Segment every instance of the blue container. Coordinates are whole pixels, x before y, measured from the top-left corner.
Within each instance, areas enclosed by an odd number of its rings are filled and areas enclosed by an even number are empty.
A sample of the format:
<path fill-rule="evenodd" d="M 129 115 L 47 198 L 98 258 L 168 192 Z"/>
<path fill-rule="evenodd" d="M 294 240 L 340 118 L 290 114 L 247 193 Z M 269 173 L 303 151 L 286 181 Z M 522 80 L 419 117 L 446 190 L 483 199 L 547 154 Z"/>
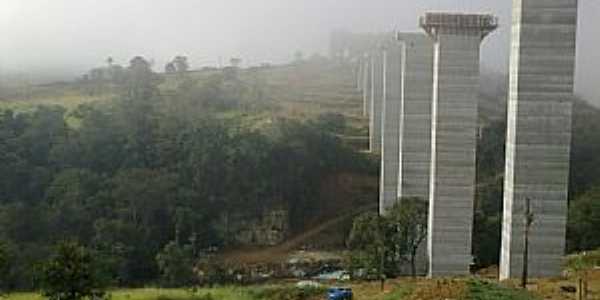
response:
<path fill-rule="evenodd" d="M 352 300 L 353 298 L 353 293 L 351 288 L 340 288 L 336 287 L 334 288 L 330 288 L 328 291 L 328 300 Z"/>

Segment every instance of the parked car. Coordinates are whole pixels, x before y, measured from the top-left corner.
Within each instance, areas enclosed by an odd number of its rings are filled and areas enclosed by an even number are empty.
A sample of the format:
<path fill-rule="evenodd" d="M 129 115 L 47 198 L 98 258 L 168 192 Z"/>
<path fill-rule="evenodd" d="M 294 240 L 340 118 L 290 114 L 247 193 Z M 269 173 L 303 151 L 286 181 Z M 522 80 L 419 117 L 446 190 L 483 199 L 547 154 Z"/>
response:
<path fill-rule="evenodd" d="M 330 288 L 328 291 L 328 295 L 327 300 L 352 300 L 353 298 L 353 292 L 351 288 L 345 288 L 333 287 L 335 288 Z"/>

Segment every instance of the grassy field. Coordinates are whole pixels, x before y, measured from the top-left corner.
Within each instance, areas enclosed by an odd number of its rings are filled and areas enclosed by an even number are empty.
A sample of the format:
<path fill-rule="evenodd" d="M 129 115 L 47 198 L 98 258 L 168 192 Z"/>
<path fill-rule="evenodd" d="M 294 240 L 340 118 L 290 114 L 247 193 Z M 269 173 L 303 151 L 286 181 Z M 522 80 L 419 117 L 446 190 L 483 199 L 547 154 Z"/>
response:
<path fill-rule="evenodd" d="M 437 300 L 441 299 L 472 300 L 530 300 L 547 299 L 544 297 L 537 297 L 527 292 L 506 286 L 502 286 L 491 281 L 482 281 L 474 279 L 438 280 L 416 279 L 387 280 L 383 292 L 380 288 L 380 282 L 361 282 L 350 284 L 355 294 L 355 300 Z M 157 289 L 153 288 L 120 290 L 111 291 L 112 300 L 321 300 L 326 298 L 326 288 L 314 290 L 303 291 L 289 284 L 271 285 L 249 287 L 224 287 L 209 289 L 202 289 L 195 291 L 180 289 Z M 5 300 L 42 300 L 42 296 L 32 293 L 10 294 Z"/>
<path fill-rule="evenodd" d="M 249 288 L 233 287 L 228 287 L 208 289 L 202 289 L 194 291 L 183 289 L 158 289 L 154 288 L 138 289 L 131 289 L 111 291 L 111 300 L 246 300 L 273 299 L 270 297 L 277 297 L 277 292 L 285 289 L 267 286 L 265 287 L 253 287 Z M 11 294 L 4 300 L 42 300 L 45 299 L 38 294 L 32 293 L 21 293 L 19 294 Z M 295 300 L 304 298 L 290 298 Z"/>
<path fill-rule="evenodd" d="M 25 112 L 33 110 L 38 106 L 43 105 L 51 105 L 62 106 L 69 112 L 81 104 L 110 99 L 114 96 L 108 93 L 93 95 L 86 94 L 75 84 L 57 83 L 54 84 L 31 86 L 26 93 L 18 93 L 3 97 L 0 94 L 0 109 L 9 109 L 18 112 Z"/>
<path fill-rule="evenodd" d="M 472 300 L 561 300 L 576 299 L 576 294 L 561 291 L 562 286 L 575 286 L 575 279 L 558 279 L 537 281 L 533 280 L 531 286 L 531 292 L 525 291 L 516 287 L 516 283 L 505 283 L 501 284 L 494 280 L 486 280 L 474 278 L 450 279 L 438 279 L 434 280 L 422 278 L 416 279 L 405 278 L 394 280 L 387 280 L 383 292 L 380 288 L 380 282 L 356 282 L 348 285 L 354 290 L 355 300 L 437 300 L 441 299 Z M 184 289 L 159 289 L 155 288 L 110 290 L 111 300 L 320 300 L 325 299 L 326 292 L 325 288 L 306 292 L 296 288 L 290 283 L 246 287 L 221 287 L 209 289 L 200 289 L 195 291 Z M 589 299 L 600 299 L 600 272 L 592 272 L 590 278 Z M 4 300 L 44 300 L 39 294 L 31 293 L 15 293 L 7 296 Z M 324 287 L 330 286 L 325 283 Z"/>

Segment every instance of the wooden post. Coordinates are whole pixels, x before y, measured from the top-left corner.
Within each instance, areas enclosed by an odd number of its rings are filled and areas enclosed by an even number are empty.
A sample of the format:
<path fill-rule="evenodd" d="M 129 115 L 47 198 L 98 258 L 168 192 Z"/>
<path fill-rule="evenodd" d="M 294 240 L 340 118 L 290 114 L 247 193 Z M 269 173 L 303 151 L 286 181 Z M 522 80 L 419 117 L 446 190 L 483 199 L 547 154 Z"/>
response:
<path fill-rule="evenodd" d="M 582 296 L 584 300 L 587 300 L 588 298 L 588 280 L 589 282 L 588 274 L 588 270 L 584 270 L 583 277 Z"/>
<path fill-rule="evenodd" d="M 578 280 L 578 296 L 578 300 L 583 300 L 583 279 L 580 277 Z"/>

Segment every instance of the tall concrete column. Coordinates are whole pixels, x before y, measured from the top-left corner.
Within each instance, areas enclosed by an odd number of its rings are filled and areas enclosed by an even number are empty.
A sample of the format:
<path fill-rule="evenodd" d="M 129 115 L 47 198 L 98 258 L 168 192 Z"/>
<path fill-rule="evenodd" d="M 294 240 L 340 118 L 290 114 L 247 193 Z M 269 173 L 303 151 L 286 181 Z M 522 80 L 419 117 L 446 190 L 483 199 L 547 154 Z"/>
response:
<path fill-rule="evenodd" d="M 402 43 L 402 79 L 403 83 L 402 88 L 401 110 L 400 151 L 399 155 L 400 165 L 398 176 L 398 197 L 419 197 L 426 201 L 429 201 L 429 186 L 431 142 L 431 118 L 433 75 L 433 43 L 429 37 L 422 33 L 399 33 L 397 37 Z"/>
<path fill-rule="evenodd" d="M 510 74 L 510 89 L 508 107 L 508 122 L 506 152 L 506 167 L 504 197 L 504 217 L 502 229 L 502 243 L 500 273 L 501 279 L 518 277 L 522 274 L 524 238 L 524 211 L 526 199 L 530 199 L 534 222 L 530 231 L 528 264 L 529 275 L 533 277 L 556 276 L 560 274 L 562 257 L 565 249 L 571 133 L 571 120 L 576 48 L 577 0 L 513 0 L 513 29 Z"/>
<path fill-rule="evenodd" d="M 433 80 L 433 43 L 429 37 L 422 33 L 398 33 L 397 38 L 402 44 L 402 93 L 401 101 L 399 153 L 398 191 L 398 198 L 413 197 L 420 198 L 424 201 L 429 201 L 429 183 L 431 143 L 431 115 Z M 416 273 L 423 275 L 427 274 L 429 266 L 428 261 L 427 241 L 423 241 L 417 250 L 416 263 Z M 406 264 L 401 267 L 404 274 L 410 274 L 410 265 Z"/>
<path fill-rule="evenodd" d="M 473 206 L 475 191 L 476 157 L 476 148 L 478 121 L 478 103 L 480 56 L 480 44 L 483 38 L 497 27 L 497 19 L 489 15 L 427 13 L 421 20 L 421 25 L 434 40 L 433 104 L 432 109 L 432 149 L 431 156 L 428 247 L 429 255 L 429 275 L 433 277 L 463 275 L 469 274 L 469 267 L 472 261 L 472 240 Z"/>
<path fill-rule="evenodd" d="M 363 58 L 358 56 L 356 65 L 357 64 L 355 68 L 356 72 L 355 74 L 356 76 L 355 81 L 356 79 L 356 87 L 357 91 L 362 91 L 363 85 L 362 81 L 364 76 L 363 75 L 364 69 Z"/>
<path fill-rule="evenodd" d="M 391 39 L 385 46 L 383 52 L 383 68 L 384 94 L 382 112 L 383 110 L 383 117 L 381 163 L 380 190 L 380 214 L 383 215 L 396 204 L 398 197 L 398 190 L 400 147 L 399 143 L 400 139 L 401 100 L 402 96 L 402 59 L 403 45 L 398 41 Z"/>
<path fill-rule="evenodd" d="M 363 105 L 363 116 L 369 116 L 370 111 L 371 87 L 371 65 L 369 55 L 365 54 L 362 61 L 363 65 L 362 80 Z"/>
<path fill-rule="evenodd" d="M 381 153 L 382 137 L 382 127 L 383 105 L 383 97 L 385 85 L 383 79 L 383 55 L 379 46 L 376 51 L 375 49 L 370 57 L 371 61 L 371 78 L 370 118 L 370 128 L 369 133 L 370 153 Z"/>

